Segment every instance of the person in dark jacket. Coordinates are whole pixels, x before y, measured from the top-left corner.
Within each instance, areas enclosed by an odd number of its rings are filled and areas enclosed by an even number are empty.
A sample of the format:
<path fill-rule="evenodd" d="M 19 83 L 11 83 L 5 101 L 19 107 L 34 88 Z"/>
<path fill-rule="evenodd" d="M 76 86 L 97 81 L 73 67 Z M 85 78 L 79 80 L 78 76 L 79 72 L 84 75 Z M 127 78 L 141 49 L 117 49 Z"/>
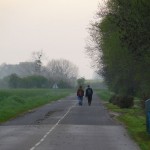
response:
<path fill-rule="evenodd" d="M 82 87 L 83 86 L 80 86 L 77 91 L 78 101 L 79 99 L 79 105 L 82 106 L 83 102 L 84 91 Z"/>
<path fill-rule="evenodd" d="M 85 97 L 86 96 L 88 100 L 88 105 L 90 106 L 91 105 L 93 92 L 92 87 L 91 89 L 90 85 L 87 86 Z"/>

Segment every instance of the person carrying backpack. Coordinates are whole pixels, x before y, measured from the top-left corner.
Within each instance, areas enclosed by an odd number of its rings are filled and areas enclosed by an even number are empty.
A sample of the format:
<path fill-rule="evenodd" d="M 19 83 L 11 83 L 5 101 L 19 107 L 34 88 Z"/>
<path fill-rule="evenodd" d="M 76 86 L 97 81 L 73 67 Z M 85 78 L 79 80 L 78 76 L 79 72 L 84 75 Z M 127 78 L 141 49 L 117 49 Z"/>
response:
<path fill-rule="evenodd" d="M 82 106 L 83 101 L 84 91 L 82 87 L 83 86 L 80 86 L 77 91 L 78 101 L 79 99 L 79 105 Z"/>
<path fill-rule="evenodd" d="M 88 104 L 90 107 L 91 104 L 93 92 L 92 87 L 91 89 L 89 84 L 87 87 L 85 96 L 86 96 L 88 100 Z"/>

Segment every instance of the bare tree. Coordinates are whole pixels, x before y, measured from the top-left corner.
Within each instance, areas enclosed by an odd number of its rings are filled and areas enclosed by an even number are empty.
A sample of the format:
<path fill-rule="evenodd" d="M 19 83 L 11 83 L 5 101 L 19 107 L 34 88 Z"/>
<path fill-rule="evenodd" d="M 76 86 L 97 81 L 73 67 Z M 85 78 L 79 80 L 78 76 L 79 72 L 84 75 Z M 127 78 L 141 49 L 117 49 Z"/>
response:
<path fill-rule="evenodd" d="M 67 60 L 63 59 L 58 59 L 60 60 L 52 60 L 47 64 L 48 76 L 49 79 L 52 80 L 57 83 L 61 81 L 65 82 L 65 84 L 72 85 L 73 85 L 77 78 L 78 74 L 78 69 L 74 64 Z"/>
<path fill-rule="evenodd" d="M 32 53 L 32 57 L 35 64 L 35 73 L 37 74 L 41 74 L 41 70 L 43 63 L 43 61 L 45 57 L 43 50 L 39 51 L 36 51 Z"/>
<path fill-rule="evenodd" d="M 97 14 L 96 12 L 95 17 L 94 19 L 96 20 L 91 21 L 88 29 L 89 35 L 89 36 L 86 42 L 86 51 L 87 55 L 91 58 L 92 61 L 91 66 L 95 71 L 96 73 L 100 75 L 103 67 L 102 61 L 103 57 L 101 45 L 102 44 L 102 40 L 101 29 L 99 28 L 100 24 L 105 16 L 109 13 L 109 10 L 107 6 L 108 0 L 101 0 L 103 1 L 99 2 Z"/>

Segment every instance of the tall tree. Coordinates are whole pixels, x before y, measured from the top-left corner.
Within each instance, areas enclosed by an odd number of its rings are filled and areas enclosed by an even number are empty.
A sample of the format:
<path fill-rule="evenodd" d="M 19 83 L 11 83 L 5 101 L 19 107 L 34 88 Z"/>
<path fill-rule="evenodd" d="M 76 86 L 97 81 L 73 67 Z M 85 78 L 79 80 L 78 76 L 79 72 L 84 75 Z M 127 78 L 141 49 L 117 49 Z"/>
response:
<path fill-rule="evenodd" d="M 149 30 L 150 22 L 150 13 L 148 13 L 150 9 L 150 1 L 146 0 L 128 0 L 124 1 L 120 0 L 108 0 L 105 6 L 105 9 L 99 10 L 98 15 L 98 21 L 95 22 L 90 29 L 90 34 L 94 43 L 93 45 L 90 44 L 87 49 L 90 54 L 95 61 L 98 72 L 102 73 L 110 89 L 111 89 L 117 93 L 125 95 L 133 95 L 138 93 L 143 94 L 150 95 L 150 91 L 148 87 L 150 86 L 150 80 L 149 76 L 150 74 L 150 70 L 148 66 L 150 65 L 150 34 Z"/>
<path fill-rule="evenodd" d="M 78 79 L 77 80 L 78 86 L 83 86 L 84 88 L 85 84 L 85 79 L 86 78 L 82 77 Z"/>

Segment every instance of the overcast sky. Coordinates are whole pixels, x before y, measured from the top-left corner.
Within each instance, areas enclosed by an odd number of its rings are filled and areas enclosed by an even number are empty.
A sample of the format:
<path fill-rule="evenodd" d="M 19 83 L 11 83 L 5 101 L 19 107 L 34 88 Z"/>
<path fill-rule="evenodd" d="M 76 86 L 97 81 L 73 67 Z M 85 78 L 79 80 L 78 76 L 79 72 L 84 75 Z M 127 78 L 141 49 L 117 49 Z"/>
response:
<path fill-rule="evenodd" d="M 88 78 L 92 78 L 93 71 L 90 67 L 90 63 L 91 61 L 85 53 L 86 39 L 89 36 L 87 28 L 89 25 L 89 23 L 94 17 L 98 7 L 98 2 L 101 0 L 0 0 L 0 63 L 15 64 L 20 62 L 27 61 L 31 60 L 31 55 L 33 51 L 38 51 L 43 50 L 49 60 L 62 58 L 66 59 L 70 61 L 79 67 L 79 75 Z"/>

